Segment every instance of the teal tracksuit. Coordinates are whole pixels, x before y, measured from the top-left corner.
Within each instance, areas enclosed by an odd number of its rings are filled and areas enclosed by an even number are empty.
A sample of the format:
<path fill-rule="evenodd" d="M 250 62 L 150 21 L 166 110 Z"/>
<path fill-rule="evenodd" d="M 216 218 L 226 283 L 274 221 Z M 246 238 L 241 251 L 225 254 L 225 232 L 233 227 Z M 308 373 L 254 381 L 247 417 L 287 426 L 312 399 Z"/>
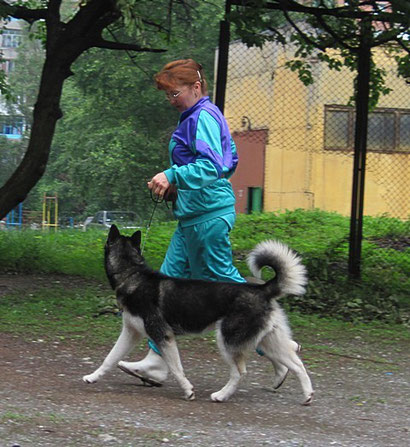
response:
<path fill-rule="evenodd" d="M 178 197 L 174 207 L 174 214 L 179 222 L 178 227 L 173 236 L 164 261 L 161 267 L 161 272 L 169 276 L 220 281 L 245 282 L 233 264 L 229 233 L 235 222 L 235 196 L 228 178 L 235 172 L 238 159 L 235 145 L 232 139 L 225 119 L 217 107 L 211 103 L 208 97 L 203 97 L 194 106 L 182 113 L 177 128 L 173 134 L 169 146 L 169 151 L 171 166 L 165 173 L 170 183 L 178 187 Z"/>

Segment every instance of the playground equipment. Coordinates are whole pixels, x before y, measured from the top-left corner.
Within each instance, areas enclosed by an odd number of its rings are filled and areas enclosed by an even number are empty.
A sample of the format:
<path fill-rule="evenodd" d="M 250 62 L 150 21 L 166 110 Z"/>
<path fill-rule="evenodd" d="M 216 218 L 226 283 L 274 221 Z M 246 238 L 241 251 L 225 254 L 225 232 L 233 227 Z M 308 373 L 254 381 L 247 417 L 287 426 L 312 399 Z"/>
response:
<path fill-rule="evenodd" d="M 22 225 L 22 217 L 23 213 L 22 211 L 23 207 L 23 203 L 21 202 L 18 206 L 9 212 L 6 216 L 6 227 L 17 227 L 21 229 Z"/>
<path fill-rule="evenodd" d="M 54 227 L 55 231 L 57 231 L 58 225 L 58 199 L 57 194 L 54 196 L 48 196 L 44 193 L 43 202 L 42 230 L 51 228 L 49 227 Z"/>

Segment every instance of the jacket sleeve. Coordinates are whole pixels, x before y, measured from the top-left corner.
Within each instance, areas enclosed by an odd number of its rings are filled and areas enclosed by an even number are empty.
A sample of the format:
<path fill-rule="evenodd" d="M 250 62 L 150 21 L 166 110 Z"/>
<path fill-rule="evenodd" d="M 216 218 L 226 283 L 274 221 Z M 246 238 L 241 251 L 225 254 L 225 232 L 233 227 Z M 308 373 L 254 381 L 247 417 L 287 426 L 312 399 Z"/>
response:
<path fill-rule="evenodd" d="M 164 171 L 170 183 L 175 184 L 181 189 L 200 189 L 214 182 L 220 178 L 225 174 L 223 159 L 223 151 L 221 137 L 221 130 L 217 121 L 207 111 L 201 111 L 198 120 L 194 137 L 190 148 L 195 156 L 195 161 L 181 166 L 174 165 L 169 169 Z M 233 150 L 230 142 L 229 151 Z"/>

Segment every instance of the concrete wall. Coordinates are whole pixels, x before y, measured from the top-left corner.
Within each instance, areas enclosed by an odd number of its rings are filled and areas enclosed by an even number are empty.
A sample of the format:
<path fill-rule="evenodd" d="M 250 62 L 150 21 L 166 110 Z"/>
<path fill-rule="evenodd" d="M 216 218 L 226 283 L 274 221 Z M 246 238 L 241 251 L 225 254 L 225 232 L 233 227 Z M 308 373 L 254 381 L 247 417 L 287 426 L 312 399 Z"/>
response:
<path fill-rule="evenodd" d="M 268 44 L 262 49 L 248 48 L 240 42 L 233 42 L 230 48 L 225 113 L 232 132 L 240 132 L 249 129 L 268 129 L 268 139 L 265 150 L 264 197 L 264 211 L 301 208 L 317 208 L 349 215 L 351 204 L 351 191 L 353 164 L 353 151 L 324 150 L 325 105 L 346 105 L 353 94 L 353 73 L 346 68 L 339 72 L 329 69 L 319 61 L 315 61 L 313 72 L 315 84 L 305 87 L 295 74 L 283 66 L 293 56 L 278 45 Z M 367 159 L 365 209 L 366 215 L 379 215 L 385 213 L 406 219 L 409 215 L 410 179 L 409 153 L 383 153 L 369 152 Z M 377 107 L 410 109 L 410 86 L 395 76 L 395 63 L 383 49 L 377 49 L 374 60 L 387 71 L 387 85 L 394 91 L 380 99 Z"/>

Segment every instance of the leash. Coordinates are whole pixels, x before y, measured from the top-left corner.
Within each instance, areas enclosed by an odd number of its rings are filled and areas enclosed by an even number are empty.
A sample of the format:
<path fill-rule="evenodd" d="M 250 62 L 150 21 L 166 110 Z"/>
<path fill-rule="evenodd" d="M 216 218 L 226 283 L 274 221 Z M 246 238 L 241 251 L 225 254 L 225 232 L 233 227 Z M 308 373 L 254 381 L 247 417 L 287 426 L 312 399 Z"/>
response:
<path fill-rule="evenodd" d="M 146 242 L 148 238 L 148 234 L 151 227 L 152 221 L 157 207 L 160 202 L 161 204 L 164 200 L 164 196 L 154 195 L 150 189 L 150 193 L 151 199 L 154 203 L 154 204 L 150 218 L 147 226 L 146 229 L 145 235 L 141 249 L 141 254 L 143 254 L 145 247 Z"/>

